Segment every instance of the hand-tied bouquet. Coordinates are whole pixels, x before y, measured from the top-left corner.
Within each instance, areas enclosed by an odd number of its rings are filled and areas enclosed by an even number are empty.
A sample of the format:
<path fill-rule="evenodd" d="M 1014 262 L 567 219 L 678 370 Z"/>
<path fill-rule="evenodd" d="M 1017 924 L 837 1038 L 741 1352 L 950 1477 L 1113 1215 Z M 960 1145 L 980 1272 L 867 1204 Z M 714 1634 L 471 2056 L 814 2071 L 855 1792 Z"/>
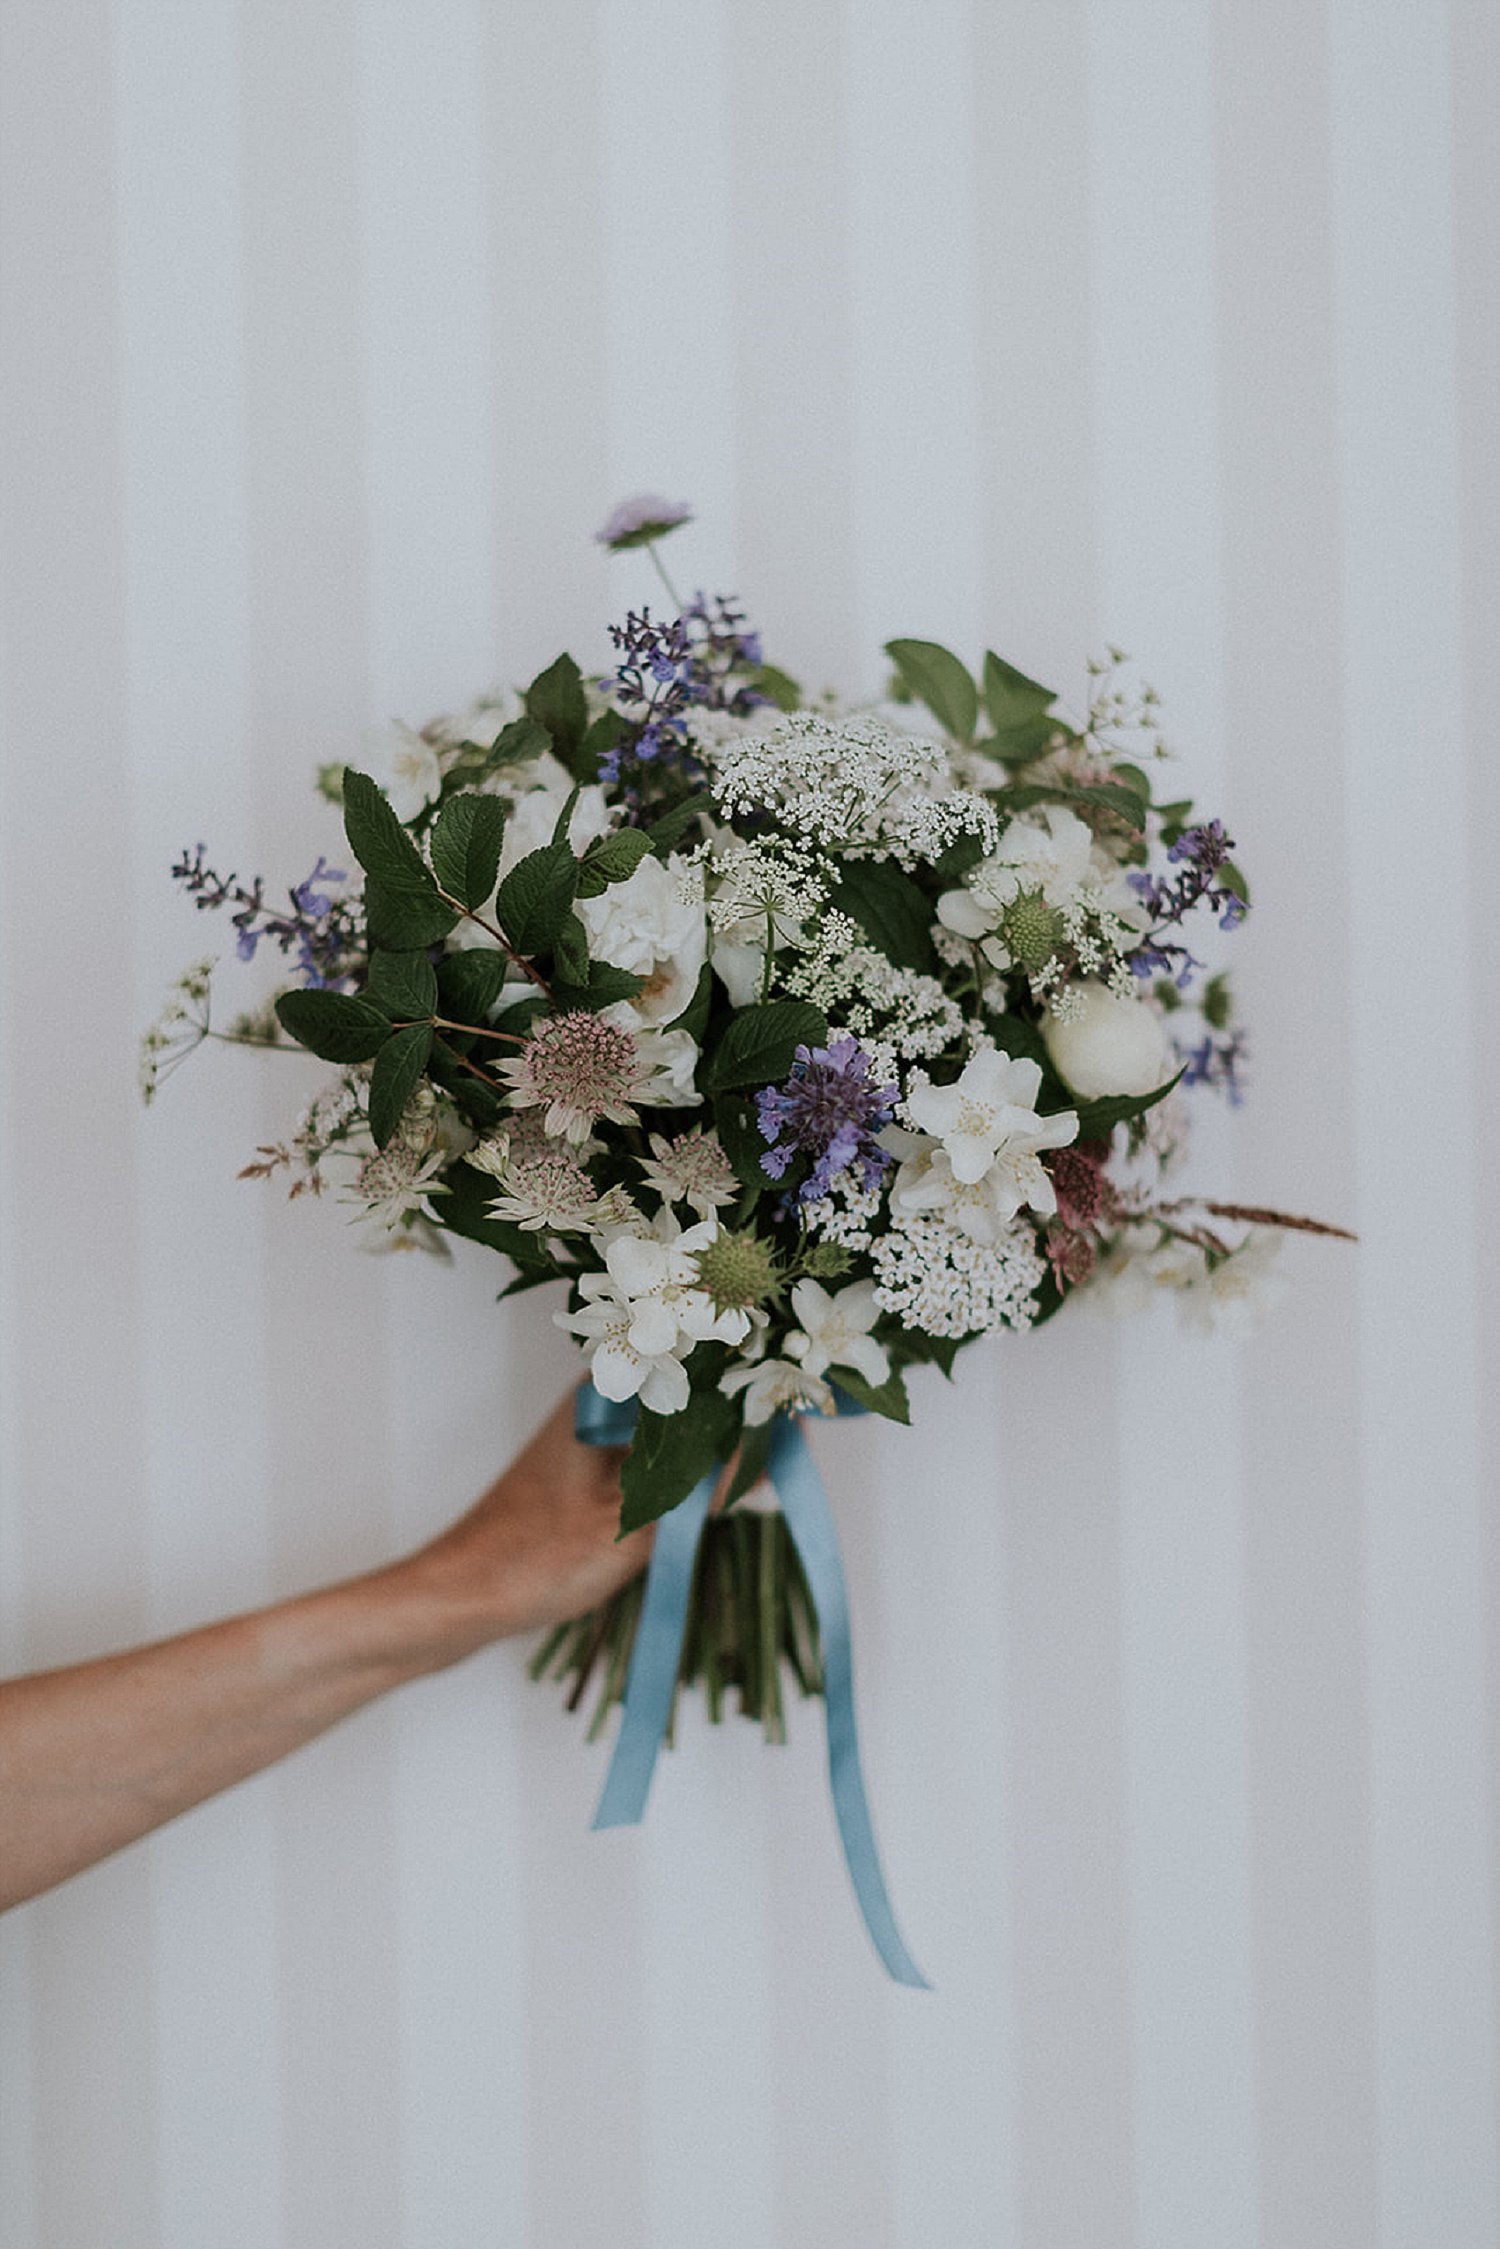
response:
<path fill-rule="evenodd" d="M 1234 929 L 1249 901 L 1223 825 L 1156 791 L 1164 749 L 1153 692 L 1126 689 L 1118 652 L 1090 666 L 1086 710 L 1067 718 L 1054 693 L 990 652 L 977 682 L 957 656 L 926 640 L 891 641 L 892 699 L 868 708 L 809 698 L 771 664 L 733 601 L 672 594 L 656 544 L 688 511 L 649 498 L 620 508 L 600 535 L 611 549 L 646 546 L 667 584 L 673 614 L 632 613 L 611 632 L 619 663 L 595 680 L 564 654 L 527 687 L 397 737 L 379 781 L 352 766 L 323 769 L 363 883 L 319 860 L 282 910 L 192 852 L 172 871 L 201 908 L 230 907 L 241 959 L 268 943 L 295 965 L 295 982 L 223 1034 L 210 1021 L 209 963 L 189 972 L 145 1045 L 143 1088 L 203 1037 L 304 1047 L 337 1068 L 286 1144 L 262 1150 L 250 1172 L 291 1174 L 293 1195 L 334 1183 L 384 1243 L 432 1246 L 457 1233 L 501 1252 L 514 1269 L 503 1296 L 561 1280 L 596 1400 L 624 1410 L 602 1433 L 624 1439 L 622 1526 L 663 1519 L 737 1456 L 727 1501 L 687 1559 L 692 1599 L 668 1687 L 700 1680 L 715 1719 L 728 1693 L 781 1739 L 783 1666 L 806 1693 L 824 1686 L 828 1619 L 781 1513 L 741 1507 L 797 1415 L 855 1408 L 907 1420 L 906 1369 L 932 1361 L 947 1372 L 966 1340 L 1043 1324 L 1074 1296 L 1177 1290 L 1191 1316 L 1245 1296 L 1281 1226 L 1312 1222 L 1161 1191 L 1184 1139 L 1187 1089 L 1238 1094 L 1243 1048 L 1226 981 L 1189 950 L 1189 924 Z M 624 1692 L 643 1602 L 639 1585 L 545 1643 L 533 1668 L 572 1677 L 572 1704 L 602 1676 L 595 1727 Z"/>

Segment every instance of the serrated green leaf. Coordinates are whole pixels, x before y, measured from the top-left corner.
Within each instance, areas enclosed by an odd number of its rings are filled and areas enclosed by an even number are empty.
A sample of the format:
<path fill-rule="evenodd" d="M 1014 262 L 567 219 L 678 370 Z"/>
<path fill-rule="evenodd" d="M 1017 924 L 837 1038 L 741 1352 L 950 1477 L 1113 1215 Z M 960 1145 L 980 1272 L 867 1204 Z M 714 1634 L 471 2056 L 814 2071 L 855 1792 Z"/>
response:
<path fill-rule="evenodd" d="M 653 852 L 660 857 L 665 857 L 681 840 L 696 819 L 711 810 L 712 800 L 708 792 L 703 791 L 688 797 L 662 815 L 645 830 Z"/>
<path fill-rule="evenodd" d="M 526 715 L 546 727 L 559 757 L 566 763 L 581 744 L 588 724 L 587 704 L 579 667 L 570 655 L 564 654 L 537 676 L 525 693 Z"/>
<path fill-rule="evenodd" d="M 777 1000 L 739 1010 L 730 1019 L 713 1057 L 706 1081 L 707 1089 L 715 1092 L 754 1087 L 783 1080 L 790 1072 L 798 1045 L 817 1046 L 827 1041 L 827 1021 L 820 1011 L 804 1001 Z"/>
<path fill-rule="evenodd" d="M 1144 1096 L 1121 1095 L 1074 1103 L 1079 1120 L 1078 1141 L 1085 1142 L 1107 1139 L 1118 1124 L 1130 1121 L 1146 1113 L 1164 1099 L 1179 1084 L 1184 1072 L 1180 1071 L 1161 1086 Z"/>
<path fill-rule="evenodd" d="M 415 1023 L 389 1034 L 374 1059 L 369 1092 L 368 1113 L 371 1133 L 378 1148 L 384 1148 L 398 1127 L 403 1112 L 424 1071 L 434 1037 L 431 1024 Z"/>
<path fill-rule="evenodd" d="M 916 883 L 891 861 L 858 860 L 848 862 L 829 903 L 852 918 L 877 948 L 896 966 L 927 973 L 934 967 L 931 931 L 934 918 L 934 907 Z"/>
<path fill-rule="evenodd" d="M 465 948 L 445 955 L 438 964 L 437 981 L 443 1013 L 462 1023 L 483 1025 L 499 998 L 511 965 L 506 954 L 488 946 Z"/>
<path fill-rule="evenodd" d="M 567 985 L 586 987 L 590 962 L 587 931 L 576 913 L 569 912 L 553 948 L 553 960 L 558 979 Z"/>
<path fill-rule="evenodd" d="M 444 891 L 472 910 L 484 907 L 495 887 L 506 822 L 504 806 L 495 796 L 467 792 L 451 797 L 442 807 L 431 833 L 430 848 L 433 870 Z"/>
<path fill-rule="evenodd" d="M 652 849 L 650 838 L 639 828 L 623 828 L 590 844 L 585 855 L 584 866 L 602 876 L 604 885 L 613 885 L 629 879 Z"/>
<path fill-rule="evenodd" d="M 986 651 L 983 670 L 984 705 L 992 727 L 997 734 L 1037 723 L 1056 701 L 1056 693 L 1027 676 L 992 651 Z"/>
<path fill-rule="evenodd" d="M 828 1369 L 828 1378 L 835 1388 L 866 1409 L 903 1424 L 910 1424 L 910 1410 L 904 1380 L 900 1370 L 894 1370 L 880 1386 L 872 1385 L 851 1369 L 835 1365 Z"/>
<path fill-rule="evenodd" d="M 524 856 L 501 882 L 496 902 L 496 916 L 514 950 L 527 957 L 552 949 L 571 909 L 576 888 L 578 863 L 566 842 L 552 842 Z"/>
<path fill-rule="evenodd" d="M 285 993 L 276 1001 L 275 1012 L 282 1026 L 292 1038 L 323 1060 L 348 1065 L 370 1060 L 390 1033 L 389 1021 L 379 1008 L 362 998 L 321 990 L 302 990 Z"/>
<path fill-rule="evenodd" d="M 399 952 L 377 951 L 372 955 L 363 997 L 392 1020 L 405 1021 L 428 1018 L 437 1011 L 438 978 L 424 951 L 412 950 Z"/>
<path fill-rule="evenodd" d="M 730 1455 L 739 1419 L 739 1409 L 717 1390 L 695 1392 L 680 1413 L 664 1416 L 642 1409 L 621 1472 L 622 1497 L 621 1536 L 658 1519 L 685 1499 L 703 1477 Z"/>
<path fill-rule="evenodd" d="M 635 997 L 644 987 L 645 978 L 606 961 L 590 960 L 588 967 L 587 1004 L 595 1010 Z"/>
<path fill-rule="evenodd" d="M 965 744 L 973 739 L 980 700 L 972 677 L 959 659 L 939 644 L 911 638 L 886 642 L 885 649 L 908 688 L 936 717 L 949 734 Z"/>
<path fill-rule="evenodd" d="M 1138 793 L 1127 786 L 1110 783 L 1071 785 L 1034 783 L 1008 786 L 995 797 L 999 808 L 1006 811 L 1021 811 L 1042 803 L 1056 803 L 1069 806 L 1076 805 L 1108 810 L 1138 827 L 1146 809 Z"/>
<path fill-rule="evenodd" d="M 366 929 L 373 946 L 396 951 L 423 949 L 440 941 L 452 930 L 459 916 L 439 894 L 435 886 L 425 891 L 388 892 L 374 877 L 367 877 L 365 888 Z"/>
<path fill-rule="evenodd" d="M 429 868 L 379 786 L 366 774 L 346 766 L 343 779 L 344 824 L 350 847 L 367 875 L 376 882 L 386 896 L 436 896 L 436 883 Z"/>

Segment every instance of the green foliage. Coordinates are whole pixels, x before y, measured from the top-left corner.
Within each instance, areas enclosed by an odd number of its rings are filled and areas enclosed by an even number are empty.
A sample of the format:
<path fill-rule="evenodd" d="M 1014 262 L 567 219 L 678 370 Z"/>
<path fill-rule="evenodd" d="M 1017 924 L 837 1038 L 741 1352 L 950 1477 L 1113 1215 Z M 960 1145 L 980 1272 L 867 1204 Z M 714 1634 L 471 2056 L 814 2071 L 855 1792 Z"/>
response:
<path fill-rule="evenodd" d="M 684 799 L 656 819 L 645 831 L 656 856 L 664 858 L 674 849 L 697 818 L 711 810 L 712 801 L 708 792 L 699 792 Z"/>
<path fill-rule="evenodd" d="M 577 878 L 577 862 L 568 843 L 555 841 L 524 856 L 501 882 L 496 903 L 497 919 L 514 949 L 525 957 L 548 951 L 556 942 L 572 908 Z"/>
<path fill-rule="evenodd" d="M 1227 975 L 1221 972 L 1209 978 L 1203 989 L 1199 1004 L 1205 1022 L 1214 1030 L 1222 1031 L 1228 1028 L 1233 1012 L 1232 999 Z"/>
<path fill-rule="evenodd" d="M 922 1330 L 904 1330 L 899 1341 L 904 1363 L 932 1363 L 938 1365 L 945 1376 L 951 1380 L 953 1368 L 962 1339 L 933 1336 Z"/>
<path fill-rule="evenodd" d="M 368 1113 L 371 1132 L 378 1148 L 385 1148 L 398 1126 L 403 1112 L 425 1069 L 434 1037 L 431 1023 L 413 1023 L 388 1035 L 374 1059 L 369 1092 Z"/>
<path fill-rule="evenodd" d="M 642 1409 L 621 1474 L 623 1501 L 620 1527 L 622 1535 L 660 1518 L 684 1500 L 704 1476 L 733 1451 L 740 1409 L 715 1389 L 695 1391 L 681 1413 L 663 1416 Z"/>
<path fill-rule="evenodd" d="M 851 1270 L 853 1263 L 853 1253 L 842 1244 L 830 1241 L 819 1241 L 810 1246 L 800 1260 L 801 1272 L 808 1277 L 820 1280 L 841 1278 Z"/>
<path fill-rule="evenodd" d="M 773 1432 L 773 1422 L 745 1427 L 734 1472 L 723 1503 L 726 1511 L 757 1484 L 767 1472 Z"/>
<path fill-rule="evenodd" d="M 798 710 L 803 700 L 799 683 L 774 665 L 762 664 L 754 668 L 750 675 L 752 685 L 782 712 Z"/>
<path fill-rule="evenodd" d="M 430 849 L 433 868 L 444 891 L 472 910 L 484 906 L 495 887 L 505 828 L 505 811 L 497 797 L 468 792 L 453 796 L 443 806 L 432 829 Z"/>
<path fill-rule="evenodd" d="M 454 927 L 459 915 L 435 889 L 390 892 L 372 877 L 367 877 L 365 888 L 366 928 L 372 945 L 396 951 L 422 949 L 441 941 Z"/>
<path fill-rule="evenodd" d="M 827 1021 L 819 1010 L 803 1001 L 779 1000 L 738 1010 L 730 1019 L 711 1062 L 706 1082 L 707 1089 L 715 1092 L 753 1087 L 782 1081 L 790 1072 L 798 1045 L 822 1045 L 827 1039 Z"/>
<path fill-rule="evenodd" d="M 1133 827 L 1141 824 L 1146 807 L 1138 792 L 1132 788 L 1110 782 L 1084 785 L 1045 784 L 1009 784 L 996 797 L 1001 810 L 1020 812 L 1042 802 L 1107 810 L 1127 821 Z"/>
<path fill-rule="evenodd" d="M 949 734 L 965 744 L 973 740 L 980 701 L 973 679 L 959 659 L 941 645 L 916 639 L 900 639 L 885 643 L 885 653 L 891 658 L 903 683 L 934 715 Z"/>
<path fill-rule="evenodd" d="M 344 824 L 350 847 L 366 874 L 388 898 L 436 896 L 437 884 L 418 848 L 397 817 L 383 791 L 368 775 L 346 766 L 343 783 Z"/>
<path fill-rule="evenodd" d="M 400 952 L 376 951 L 371 958 L 364 997 L 394 1022 L 430 1018 L 437 1010 L 438 978 L 424 951 L 413 950 Z"/>
<path fill-rule="evenodd" d="M 747 1095 L 718 1095 L 713 1104 L 715 1128 L 732 1169 L 753 1200 L 768 1185 L 768 1176 L 760 1164 L 768 1145 L 759 1127 L 753 1102 Z M 751 1205 L 741 1203 L 738 1215 L 745 1218 Z"/>
<path fill-rule="evenodd" d="M 640 975 L 604 961 L 590 960 L 586 986 L 580 1003 L 597 1012 L 622 1000 L 633 999 L 643 988 L 644 980 Z"/>
<path fill-rule="evenodd" d="M 569 912 L 553 946 L 553 962 L 556 979 L 569 986 L 586 988 L 590 963 L 586 928 L 575 912 Z"/>
<path fill-rule="evenodd" d="M 349 1066 L 372 1059 L 390 1032 L 389 1018 L 377 1007 L 364 999 L 324 990 L 297 990 L 282 995 L 275 1003 L 276 1017 L 290 1037 L 322 1059 Z"/>
<path fill-rule="evenodd" d="M 511 963 L 506 955 L 494 947 L 470 947 L 447 954 L 438 962 L 437 982 L 443 1013 L 461 1023 L 483 1025 L 499 998 Z"/>
<path fill-rule="evenodd" d="M 584 784 L 597 782 L 602 759 L 619 744 L 628 728 L 621 713 L 611 709 L 602 713 L 591 722 L 577 748 L 565 761 L 575 779 Z"/>
<path fill-rule="evenodd" d="M 1180 1071 L 1160 1087 L 1144 1095 L 1118 1095 L 1075 1104 L 1079 1120 L 1078 1139 L 1083 1142 L 1107 1139 L 1119 1123 L 1131 1121 L 1144 1115 L 1166 1097 L 1180 1081 L 1184 1072 Z"/>
<path fill-rule="evenodd" d="M 1039 720 L 1057 700 L 1055 692 L 1027 676 L 992 651 L 986 651 L 983 669 L 984 706 L 991 726 L 998 736 L 1009 730 Z"/>
<path fill-rule="evenodd" d="M 897 966 L 929 973 L 934 966 L 931 930 L 934 909 L 923 892 L 892 860 L 850 860 L 829 903 L 851 917 L 877 947 Z"/>
<path fill-rule="evenodd" d="M 873 1386 L 851 1369 L 835 1366 L 829 1369 L 828 1378 L 835 1388 L 866 1409 L 903 1424 L 910 1424 L 910 1411 L 903 1377 L 899 1369 L 892 1372 L 884 1383 L 878 1386 Z"/>
<path fill-rule="evenodd" d="M 578 896 L 585 898 L 598 896 L 610 885 L 627 880 L 653 848 L 644 830 L 625 828 L 590 842 L 579 865 Z"/>
<path fill-rule="evenodd" d="M 557 1269 L 540 1236 L 490 1216 L 490 1207 L 498 1190 L 496 1179 L 461 1161 L 444 1173 L 445 1194 L 432 1198 L 432 1214 L 446 1229 L 509 1256 L 521 1273 L 542 1281 L 556 1277 Z"/>
<path fill-rule="evenodd" d="M 566 653 L 536 677 L 524 694 L 526 714 L 547 729 L 559 757 L 568 764 L 581 745 L 588 725 L 587 703 L 578 665 Z"/>

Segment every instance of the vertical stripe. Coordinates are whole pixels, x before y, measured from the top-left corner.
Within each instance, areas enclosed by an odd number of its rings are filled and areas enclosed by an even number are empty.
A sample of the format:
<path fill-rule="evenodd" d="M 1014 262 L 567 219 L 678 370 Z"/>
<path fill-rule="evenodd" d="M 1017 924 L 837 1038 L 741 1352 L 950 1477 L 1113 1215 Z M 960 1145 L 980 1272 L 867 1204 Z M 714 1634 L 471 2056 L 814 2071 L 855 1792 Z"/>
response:
<path fill-rule="evenodd" d="M 486 57 L 483 17 L 461 0 L 416 14 L 391 4 L 362 11 L 359 46 L 363 349 L 370 574 L 370 723 L 419 723 L 496 683 L 500 634 L 490 365 Z M 403 2245 L 436 2249 L 460 2239 L 481 2210 L 495 2244 L 527 2241 L 519 1840 L 525 1810 L 506 1722 L 506 1672 L 488 1656 L 402 1695 L 395 1712 Z M 497 1339 L 494 1260 L 477 1251 L 444 1264 L 418 1255 L 389 1259 L 382 1270 L 392 1432 L 393 1516 L 403 1546 L 432 1535 L 494 1477 L 508 1448 L 493 1375 Z"/>
<path fill-rule="evenodd" d="M 1233 1127 L 1240 1190 L 1352 1224 L 1353 1110 L 1349 1023 L 1350 947 L 1342 909 L 1350 849 L 1339 751 L 1340 519 L 1335 479 L 1334 321 L 1329 156 L 1329 63 L 1326 21 L 1288 0 L 1259 12 L 1220 10 L 1216 23 L 1216 163 L 1227 808 L 1254 885 L 1255 910 L 1235 942 L 1235 988 L 1253 1036 L 1249 1096 Z M 1355 1294 L 1365 1250 L 1294 1242 L 1284 1249 L 1288 1296 L 1245 1355 L 1243 1442 L 1261 2226 L 1264 2240 L 1294 2249 L 1359 2249 L 1377 2237 L 1375 2077 L 1359 1470 Z"/>
<path fill-rule="evenodd" d="M 1496 2164 L 1492 1922 L 1484 1817 L 1487 1702 L 1483 1666 L 1476 1399 L 1473 1118 L 1464 867 L 1455 853 L 1445 868 L 1442 974 L 1413 954 L 1391 957 L 1384 901 L 1408 884 L 1412 838 L 1461 790 L 1459 531 L 1449 61 L 1441 11 L 1333 8 L 1333 147 L 1341 494 L 1345 525 L 1343 683 L 1354 882 L 1348 912 L 1359 976 L 1353 994 L 1357 1177 L 1361 1230 L 1362 1467 L 1365 1474 L 1382 2240 L 1416 2243 L 1438 2224 L 1452 2242 L 1481 2244 L 1500 2233 Z M 1426 1119 L 1419 1197 L 1398 1144 L 1381 1124 L 1392 1074 L 1392 1025 L 1419 1009 L 1426 1051 L 1446 1057 L 1441 1090 Z M 1442 1325 L 1419 1315 L 1441 1305 Z"/>
<path fill-rule="evenodd" d="M 1254 2170 L 1253 2049 L 1237 1379 L 1233 1355 L 1194 1344 L 1160 1321 L 1139 1323 L 1123 1341 L 1120 1403 L 1125 1750 L 1130 1803 L 1131 2047 L 1137 2238 L 1155 2249 L 1192 2249 L 1207 2237 L 1247 2249 L 1258 2237 Z M 1165 690 L 1172 739 L 1185 747 L 1165 794 L 1191 794 L 1211 812 L 1221 809 L 1221 616 L 1209 27 L 1202 11 L 1174 0 L 1141 0 L 1138 6 L 1092 10 L 1090 140 L 1096 209 L 1099 600 L 1108 638 L 1137 653 L 1147 677 Z M 1232 1186 L 1226 1120 L 1201 1099 L 1194 1116 L 1195 1175 Z M 1162 1447 L 1162 1396 L 1191 1398 L 1195 1444 Z M 1195 936 L 1199 951 L 1230 954 Z"/>
<path fill-rule="evenodd" d="M 166 879 L 172 849 L 188 829 L 232 854 L 249 839 L 248 694 L 245 639 L 245 515 L 234 28 L 230 9 L 204 8 L 185 26 L 136 3 L 117 16 L 122 429 L 130 680 L 127 713 L 139 910 L 135 1022 L 151 1021 L 188 948 L 227 952 L 224 928 L 196 928 Z M 234 1095 L 251 1082 L 245 1056 L 209 1047 L 169 1081 L 134 1136 L 142 1193 L 140 1325 L 149 1458 L 153 1630 L 166 1634 L 265 1598 L 269 1590 L 259 1198 L 234 1178 L 254 1142 Z M 204 2239 L 249 2244 L 275 2239 L 279 2201 L 274 1824 L 271 1792 L 260 1783 L 174 1826 L 150 1845 L 155 1905 L 163 2249 Z M 217 978 L 216 1015 L 231 1018 L 240 970 L 232 958 Z M 189 1227 L 162 1223 L 175 1200 L 193 1207 Z"/>

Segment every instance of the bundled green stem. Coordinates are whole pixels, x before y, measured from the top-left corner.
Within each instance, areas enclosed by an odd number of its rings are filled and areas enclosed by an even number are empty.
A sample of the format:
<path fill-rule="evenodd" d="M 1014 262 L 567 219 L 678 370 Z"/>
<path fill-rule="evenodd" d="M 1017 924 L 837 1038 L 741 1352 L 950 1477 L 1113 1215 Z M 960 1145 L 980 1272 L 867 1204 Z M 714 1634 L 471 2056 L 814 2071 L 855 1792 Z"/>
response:
<path fill-rule="evenodd" d="M 745 1510 L 714 1516 L 706 1524 L 698 1552 L 676 1692 L 701 1684 L 710 1719 L 720 1723 L 729 1696 L 738 1696 L 739 1714 L 759 1722 L 769 1743 L 787 1739 L 782 1669 L 805 1698 L 822 1693 L 822 1664 L 816 1613 L 797 1552 L 781 1514 Z M 614 1704 L 622 1701 L 643 1600 L 643 1584 L 637 1579 L 597 1609 L 551 1632 L 528 1665 L 530 1677 L 571 1680 L 566 1707 L 580 1708 L 594 1680 L 599 1683 L 587 1735 L 597 1739 Z M 667 1739 L 675 1728 L 676 1694 Z"/>

